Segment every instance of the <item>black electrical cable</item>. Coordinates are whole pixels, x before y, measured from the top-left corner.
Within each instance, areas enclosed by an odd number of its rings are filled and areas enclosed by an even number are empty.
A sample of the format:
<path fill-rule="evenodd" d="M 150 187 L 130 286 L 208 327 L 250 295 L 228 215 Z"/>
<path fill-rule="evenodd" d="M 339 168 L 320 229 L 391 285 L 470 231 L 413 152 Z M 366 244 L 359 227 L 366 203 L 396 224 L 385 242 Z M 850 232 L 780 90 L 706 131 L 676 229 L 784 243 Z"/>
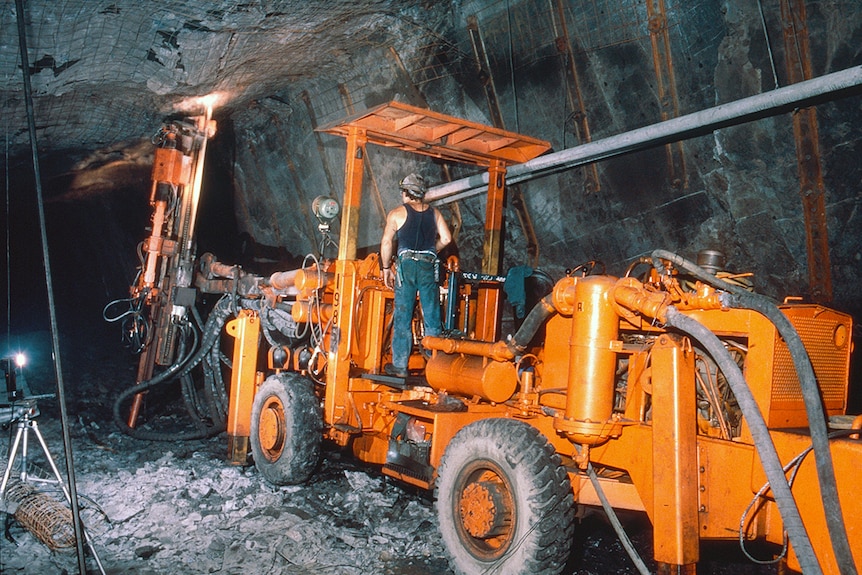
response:
<path fill-rule="evenodd" d="M 676 328 L 688 334 L 701 343 L 725 375 L 728 382 L 748 423 L 762 466 L 772 487 L 773 493 L 790 540 L 793 544 L 803 572 L 807 575 L 821 574 L 822 570 L 818 562 L 794 498 L 784 474 L 783 467 L 763 416 L 751 391 L 748 387 L 738 365 L 716 335 L 701 323 L 670 306 L 666 313 L 666 325 Z"/>
<path fill-rule="evenodd" d="M 663 250 L 655 250 L 652 255 L 657 271 L 662 269 L 661 260 L 666 260 L 698 279 L 730 294 L 722 297 L 722 304 L 734 308 L 749 309 L 759 312 L 772 322 L 787 345 L 797 373 L 806 410 L 815 458 L 815 467 L 821 492 L 826 522 L 837 564 L 842 575 L 857 575 L 840 504 L 820 391 L 805 347 L 794 326 L 775 304 L 764 296 L 753 293 L 732 283 L 724 281 L 707 272 L 695 264 L 676 254 Z"/>
<path fill-rule="evenodd" d="M 83 527 L 81 522 L 68 417 L 66 406 L 64 381 L 62 367 L 51 269 L 49 257 L 47 231 L 41 180 L 35 120 L 27 45 L 23 0 L 16 0 L 15 4 L 25 101 L 34 172 L 34 179 L 41 235 L 42 252 L 47 292 L 48 306 L 51 327 L 53 352 L 58 402 L 60 411 L 63 441 L 69 487 L 70 503 L 72 515 L 79 571 L 80 575 L 86 575 L 87 571 L 84 546 L 85 538 Z"/>

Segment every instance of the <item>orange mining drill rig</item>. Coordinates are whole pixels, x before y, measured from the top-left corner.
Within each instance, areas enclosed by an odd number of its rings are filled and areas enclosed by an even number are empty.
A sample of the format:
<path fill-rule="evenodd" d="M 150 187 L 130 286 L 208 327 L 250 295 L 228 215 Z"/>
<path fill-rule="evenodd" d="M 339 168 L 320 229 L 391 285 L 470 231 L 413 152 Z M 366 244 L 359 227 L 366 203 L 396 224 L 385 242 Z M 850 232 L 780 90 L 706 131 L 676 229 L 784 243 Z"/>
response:
<path fill-rule="evenodd" d="M 562 573 L 569 551 L 578 506 L 644 512 L 654 527 L 654 559 L 661 573 L 695 573 L 701 540 L 733 540 L 771 543 L 783 568 L 810 573 L 854 573 L 862 555 L 862 491 L 854 476 L 862 459 L 861 418 L 846 415 L 853 325 L 850 316 L 817 305 L 794 302 L 777 304 L 753 292 L 738 278 L 660 250 L 635 262 L 618 278 L 585 264 L 559 280 L 530 311 L 516 333 L 504 336 L 500 330 L 505 278 L 498 273 L 506 166 L 534 158 L 548 149 L 547 142 L 394 102 L 320 129 L 347 138 L 346 178 L 337 258 L 310 258 L 302 268 L 259 277 L 205 254 L 196 262 L 194 290 L 220 296 L 205 322 L 198 319 L 199 337 L 178 346 L 177 358 L 155 377 L 147 367 L 136 385 L 125 390 L 115 404 L 115 420 L 130 433 L 148 433 L 120 407 L 170 377 L 184 380 L 184 396 L 197 394 L 190 370 L 204 364 L 204 396 L 214 408 L 193 410 L 203 434 L 227 431 L 229 461 L 243 465 L 250 461 L 274 485 L 301 483 L 313 476 L 323 439 L 351 449 L 358 459 L 381 467 L 383 474 L 435 493 L 440 532 L 454 570 L 460 573 Z M 378 255 L 356 258 L 365 145 L 369 143 L 488 169 L 488 195 L 482 272 L 466 273 L 450 258 L 441 290 L 447 336 L 423 337 L 417 331 L 410 377 L 397 379 L 382 373 L 389 356 L 393 292 L 384 285 Z M 229 382 L 222 383 L 218 340 L 223 331 L 234 343 Z M 128 329 L 153 322 L 140 310 Z M 185 334 L 190 314 L 171 315 Z M 162 337 L 145 337 L 142 348 L 165 344 Z M 325 201 L 327 217 L 335 216 L 332 199 Z M 167 242 L 148 241 L 147 253 Z"/>

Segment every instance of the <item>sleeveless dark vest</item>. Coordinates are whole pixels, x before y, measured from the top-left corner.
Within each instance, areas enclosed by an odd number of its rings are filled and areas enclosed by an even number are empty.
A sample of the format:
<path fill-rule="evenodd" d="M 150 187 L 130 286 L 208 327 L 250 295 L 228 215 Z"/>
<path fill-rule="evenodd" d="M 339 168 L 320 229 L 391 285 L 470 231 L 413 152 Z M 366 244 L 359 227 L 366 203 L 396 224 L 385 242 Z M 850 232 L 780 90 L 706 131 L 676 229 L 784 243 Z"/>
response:
<path fill-rule="evenodd" d="M 437 232 L 434 209 L 430 207 L 422 213 L 414 209 L 408 204 L 404 204 L 408 214 L 404 225 L 397 230 L 398 248 L 399 253 L 407 250 L 419 252 L 424 251 L 435 252 Z"/>

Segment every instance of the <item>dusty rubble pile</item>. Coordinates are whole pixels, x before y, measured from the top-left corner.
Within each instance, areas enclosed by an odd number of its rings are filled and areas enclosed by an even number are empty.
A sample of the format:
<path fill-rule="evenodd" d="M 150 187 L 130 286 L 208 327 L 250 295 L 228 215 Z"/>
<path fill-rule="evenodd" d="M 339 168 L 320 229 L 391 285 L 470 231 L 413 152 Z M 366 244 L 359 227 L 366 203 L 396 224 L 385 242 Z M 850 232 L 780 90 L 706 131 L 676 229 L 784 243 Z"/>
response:
<path fill-rule="evenodd" d="M 112 431 L 100 445 L 87 437 L 75 454 L 77 482 L 84 520 L 107 573 L 337 573 L 446 573 L 431 503 L 363 470 L 354 469 L 336 452 L 329 452 L 315 480 L 307 485 L 277 488 L 268 484 L 251 468 L 230 467 L 221 459 L 222 439 L 181 444 L 143 444 Z M 77 560 L 74 549 L 51 552 L 17 524 L 10 530 L 18 546 L 4 539 L 0 559 L 3 573 L 77 573 Z M 56 460 L 62 461 L 59 426 L 44 421 L 42 431 Z"/>
<path fill-rule="evenodd" d="M 115 430 L 108 411 L 118 383 L 134 380 L 135 363 L 109 345 L 93 345 L 85 336 L 63 340 L 69 348 L 66 383 L 77 484 L 84 520 L 107 575 L 219 574 L 292 575 L 451 575 L 441 542 L 431 496 L 384 478 L 375 467 L 360 465 L 348 454 L 325 444 L 321 465 L 307 485 L 279 488 L 266 483 L 253 467 L 232 467 L 225 462 L 226 442 L 224 436 L 198 441 L 160 443 L 135 440 Z M 586 515 L 576 527 L 571 562 L 564 572 L 568 575 L 636 574 L 636 570 L 601 512 Z M 62 575 L 78 573 L 75 549 L 51 551 L 15 522 L 9 530 L 15 544 L 0 535 L 0 570 L 1 574 Z M 736 546 L 706 548 L 697 573 L 719 575 L 763 575 L 774 572 L 774 566 L 759 566 L 742 559 Z M 58 466 L 65 472 L 61 430 L 54 400 L 39 401 L 43 413 L 36 421 Z M 650 566 L 652 532 L 641 515 L 622 517 L 637 548 Z M 32 366 L 29 382 L 34 393 L 51 393 L 52 377 L 50 364 Z M 0 430 L 0 463 L 5 469 L 7 452 L 15 433 L 14 427 Z M 48 350 L 47 334 L 41 333 L 21 341 L 30 350 Z M 48 470 L 34 439 L 30 447 L 31 461 Z M 94 562 L 88 561 L 89 573 L 99 573 Z M 164 425 L 175 429 L 181 422 L 168 420 Z"/>

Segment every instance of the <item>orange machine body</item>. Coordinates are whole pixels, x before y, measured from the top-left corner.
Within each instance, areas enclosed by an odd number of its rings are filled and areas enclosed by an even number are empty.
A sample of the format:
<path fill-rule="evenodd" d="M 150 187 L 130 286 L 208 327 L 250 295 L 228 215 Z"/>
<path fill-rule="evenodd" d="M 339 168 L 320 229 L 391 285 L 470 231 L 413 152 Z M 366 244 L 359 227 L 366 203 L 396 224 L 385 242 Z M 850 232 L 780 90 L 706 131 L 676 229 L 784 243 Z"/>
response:
<path fill-rule="evenodd" d="M 226 265 L 233 277 L 199 285 L 218 286 L 228 295 L 243 291 L 243 310 L 226 327 L 235 347 L 227 423 L 232 463 L 245 463 L 247 443 L 259 444 L 270 466 L 282 456 L 277 447 L 289 442 L 287 413 L 300 388 L 308 390 L 323 427 L 316 436 L 350 448 L 360 460 L 380 466 L 383 474 L 425 489 L 442 489 L 453 444 L 462 446 L 476 429 L 524 429 L 564 479 L 574 505 L 599 506 L 602 493 L 614 508 L 645 512 L 654 526 L 654 556 L 661 570 L 694 573 L 701 540 L 784 541 L 784 524 L 769 490 L 752 433 L 714 359 L 690 335 L 665 327 L 670 307 L 713 333 L 740 368 L 784 464 L 799 456 L 792 490 L 823 572 L 838 573 L 809 447 L 808 416 L 790 352 L 772 322 L 756 311 L 726 307 L 719 289 L 655 271 L 643 279 L 590 274 L 564 276 L 535 309 L 545 336 L 502 334 L 501 222 L 506 166 L 534 158 L 548 149 L 549 143 L 394 102 L 320 129 L 348 140 L 338 258 L 260 278 L 248 278 Z M 393 293 L 384 283 L 377 254 L 356 258 L 366 144 L 376 144 L 435 158 L 484 167 L 488 173 L 488 202 L 481 274 L 469 275 L 450 266 L 450 283 L 440 292 L 451 330 L 446 336 L 422 338 L 421 322 L 415 321 L 411 377 L 388 377 L 383 368 L 390 358 Z M 505 557 L 506 549 L 516 552 L 521 542 L 514 536 L 519 508 L 501 467 L 521 454 L 511 454 L 493 466 L 477 460 L 447 485 L 456 485 L 454 530 L 480 555 Z M 850 317 L 819 305 L 789 304 L 779 308 L 796 329 L 808 353 L 828 418 L 846 417 L 853 325 Z M 845 435 L 830 441 L 842 511 L 857 565 L 862 561 L 862 493 L 855 478 L 862 455 L 862 440 Z M 261 338 L 265 310 L 278 306 L 289 309 L 292 320 L 314 336 L 312 345 L 290 349 Z M 158 179 L 178 178 L 171 151 L 161 153 Z M 165 258 L 165 240 L 149 239 L 149 259 Z M 148 351 L 146 363 L 138 378 L 150 377 L 153 359 Z M 792 544 L 786 565 L 800 568 Z M 258 404 L 264 386 L 272 393 Z"/>

